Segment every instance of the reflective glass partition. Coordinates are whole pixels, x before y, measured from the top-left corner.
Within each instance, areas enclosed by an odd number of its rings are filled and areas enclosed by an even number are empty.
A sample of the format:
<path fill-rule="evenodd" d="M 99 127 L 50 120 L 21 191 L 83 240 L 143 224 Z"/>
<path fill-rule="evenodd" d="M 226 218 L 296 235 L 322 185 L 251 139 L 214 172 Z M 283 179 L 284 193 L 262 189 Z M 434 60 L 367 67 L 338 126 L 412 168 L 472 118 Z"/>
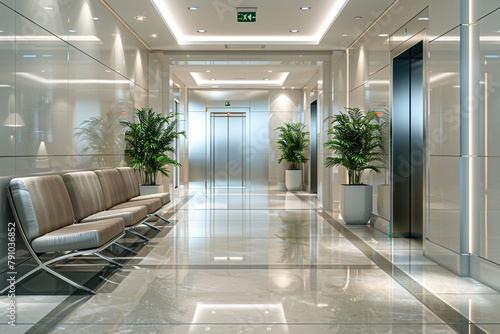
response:
<path fill-rule="evenodd" d="M 428 167 L 429 185 L 427 197 L 429 217 L 427 227 L 427 238 L 437 244 L 460 254 L 460 115 L 460 28 L 455 28 L 446 34 L 430 42 L 430 82 L 430 107 L 428 123 Z"/>
<path fill-rule="evenodd" d="M 479 106 L 480 124 L 479 139 L 481 144 L 480 165 L 480 191 L 478 195 L 481 199 L 479 211 L 480 220 L 474 226 L 472 249 L 474 254 L 491 261 L 500 264 L 500 222 L 500 132 L 498 128 L 500 121 L 500 10 L 497 10 L 478 21 L 480 37 L 479 48 L 479 67 L 480 71 L 478 100 Z"/>
<path fill-rule="evenodd" d="M 12 177 L 50 173 L 59 173 L 69 170 L 88 168 L 113 167 L 124 164 L 123 143 L 123 130 L 119 123 L 123 119 L 131 119 L 135 107 L 146 107 L 148 98 L 147 81 L 147 50 L 132 34 L 99 0 L 44 1 L 32 0 L 9 0 L 0 5 L 0 105 L 0 142 L 0 244 L 5 244 L 5 232 L 8 221 L 13 221 L 6 196 L 6 187 Z M 18 260 L 23 260 L 22 245 L 19 245 Z M 0 248 L 0 258 L 5 258 L 5 248 Z M 2 261 L 0 271 L 6 265 Z"/>

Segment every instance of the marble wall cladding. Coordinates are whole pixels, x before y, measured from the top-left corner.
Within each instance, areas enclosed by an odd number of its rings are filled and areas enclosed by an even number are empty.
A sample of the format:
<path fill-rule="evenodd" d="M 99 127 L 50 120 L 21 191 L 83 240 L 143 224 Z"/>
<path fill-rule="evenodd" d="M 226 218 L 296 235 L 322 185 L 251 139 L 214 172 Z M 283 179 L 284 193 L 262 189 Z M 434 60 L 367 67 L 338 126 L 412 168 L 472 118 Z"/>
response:
<path fill-rule="evenodd" d="M 281 156 L 281 152 L 278 148 L 277 143 L 279 132 L 274 130 L 279 126 L 281 126 L 285 123 L 294 123 L 300 121 L 300 114 L 302 110 L 303 98 L 302 90 L 292 90 L 286 89 L 284 90 L 271 90 L 269 93 L 269 149 L 269 182 L 277 184 L 284 189 L 284 183 L 285 171 L 287 168 L 285 161 L 278 165 L 278 160 Z"/>
<path fill-rule="evenodd" d="M 268 168 L 269 134 L 272 128 L 269 122 L 270 115 L 268 101 L 270 93 L 266 90 L 242 91 L 189 90 L 186 99 L 188 107 L 187 112 L 188 145 L 187 152 L 189 182 L 195 182 L 202 185 L 207 181 L 208 173 L 208 167 L 210 135 L 210 111 L 222 111 L 227 110 L 247 112 L 245 121 L 246 127 L 246 148 L 249 152 L 246 163 L 247 179 L 251 183 L 268 183 Z M 231 101 L 231 107 L 224 107 L 224 101 Z"/>
<path fill-rule="evenodd" d="M 0 158 L 2 162 L 0 166 L 0 198 L 2 209 L 0 216 L 0 244 L 5 244 L 5 227 L 12 218 L 6 196 L 5 189 L 12 177 L 88 168 L 112 167 L 124 164 L 122 127 L 118 124 L 121 119 L 131 119 L 135 107 L 148 106 L 148 51 L 99 0 L 58 0 L 48 3 L 44 1 L 11 1 L 3 2 L 18 12 L 2 5 L 0 9 L 0 38 L 5 37 L 0 50 L 2 69 L 0 76 L 0 95 L 3 106 L 0 112 L 0 125 L 3 129 L 0 133 Z M 0 264 L 5 265 L 6 248 L 0 248 Z"/>

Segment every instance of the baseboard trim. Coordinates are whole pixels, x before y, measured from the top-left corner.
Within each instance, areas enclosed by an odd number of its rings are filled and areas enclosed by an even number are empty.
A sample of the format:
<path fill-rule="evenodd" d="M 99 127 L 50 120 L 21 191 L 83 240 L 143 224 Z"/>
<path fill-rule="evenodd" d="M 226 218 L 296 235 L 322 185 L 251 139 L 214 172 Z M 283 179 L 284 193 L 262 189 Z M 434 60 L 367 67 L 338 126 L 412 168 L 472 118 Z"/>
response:
<path fill-rule="evenodd" d="M 470 276 L 476 280 L 500 292 L 500 282 L 498 278 L 500 275 L 500 265 L 490 261 L 477 256 L 472 255 L 470 258 Z"/>
<path fill-rule="evenodd" d="M 439 245 L 425 238 L 424 243 L 424 256 L 430 259 L 443 267 L 460 276 L 465 277 L 470 276 L 470 254 L 459 254 L 446 248 Z"/>

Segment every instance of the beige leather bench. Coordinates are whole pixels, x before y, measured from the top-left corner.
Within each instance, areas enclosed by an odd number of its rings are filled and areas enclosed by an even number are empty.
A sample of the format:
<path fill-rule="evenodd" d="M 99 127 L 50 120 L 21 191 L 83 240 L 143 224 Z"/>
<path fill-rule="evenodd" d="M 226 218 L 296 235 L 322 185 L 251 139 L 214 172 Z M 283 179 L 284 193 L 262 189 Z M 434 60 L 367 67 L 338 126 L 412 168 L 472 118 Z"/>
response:
<path fill-rule="evenodd" d="M 126 197 L 127 201 L 131 202 L 135 202 L 143 200 L 148 199 L 156 198 L 161 200 L 162 208 L 170 203 L 170 193 L 162 193 L 147 195 L 140 195 L 140 190 L 139 186 L 140 180 L 138 177 L 139 173 L 134 171 L 131 167 L 119 167 L 117 169 L 125 186 L 126 192 Z M 157 217 L 169 223 L 171 223 L 168 220 L 156 214 Z"/>
<path fill-rule="evenodd" d="M 81 172 L 73 172 L 64 174 L 63 179 L 71 200 L 76 220 L 79 223 L 85 223 L 99 221 L 111 218 L 122 218 L 125 223 L 125 230 L 147 241 L 150 240 L 132 229 L 145 221 L 149 218 L 147 208 L 143 205 L 139 205 L 123 208 L 110 210 L 106 210 L 105 200 L 101 185 L 96 174 L 90 171 L 83 171 Z M 116 243 L 118 246 L 135 254 L 136 252 L 120 244 Z"/>
<path fill-rule="evenodd" d="M 100 182 L 103 191 L 106 210 L 109 210 L 132 207 L 140 205 L 144 205 L 147 209 L 149 217 L 156 216 L 163 219 L 162 217 L 158 215 L 158 212 L 162 210 L 162 201 L 158 198 L 150 198 L 132 201 L 128 201 L 127 190 L 125 185 L 117 169 L 107 169 L 103 170 L 96 170 L 95 172 Z M 155 230 L 160 231 L 160 229 L 144 221 L 143 224 Z"/>
<path fill-rule="evenodd" d="M 109 218 L 77 225 L 70 197 L 61 176 L 57 175 L 16 178 L 11 180 L 9 190 L 9 199 L 13 212 L 18 230 L 29 251 L 38 264 L 36 268 L 16 280 L 16 284 L 39 270 L 43 269 L 77 288 L 92 293 L 96 293 L 88 288 L 73 281 L 50 268 L 49 265 L 63 259 L 79 255 L 92 253 L 117 266 L 121 265 L 99 253 L 124 235 L 125 222 L 122 217 Z M 64 254 L 44 262 L 38 255 L 51 252 L 64 252 Z"/>

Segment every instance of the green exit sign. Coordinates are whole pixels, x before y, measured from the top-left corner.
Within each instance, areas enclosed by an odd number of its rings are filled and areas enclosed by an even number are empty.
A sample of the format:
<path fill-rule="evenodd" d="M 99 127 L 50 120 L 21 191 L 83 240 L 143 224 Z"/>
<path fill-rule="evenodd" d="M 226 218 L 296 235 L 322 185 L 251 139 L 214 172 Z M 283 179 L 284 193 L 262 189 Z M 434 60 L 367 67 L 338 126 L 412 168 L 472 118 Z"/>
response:
<path fill-rule="evenodd" d="M 225 106 L 230 106 L 231 102 L 230 104 L 230 101 L 225 101 Z"/>
<path fill-rule="evenodd" d="M 238 12 L 237 15 L 237 21 L 240 22 L 256 22 L 256 12 Z"/>

